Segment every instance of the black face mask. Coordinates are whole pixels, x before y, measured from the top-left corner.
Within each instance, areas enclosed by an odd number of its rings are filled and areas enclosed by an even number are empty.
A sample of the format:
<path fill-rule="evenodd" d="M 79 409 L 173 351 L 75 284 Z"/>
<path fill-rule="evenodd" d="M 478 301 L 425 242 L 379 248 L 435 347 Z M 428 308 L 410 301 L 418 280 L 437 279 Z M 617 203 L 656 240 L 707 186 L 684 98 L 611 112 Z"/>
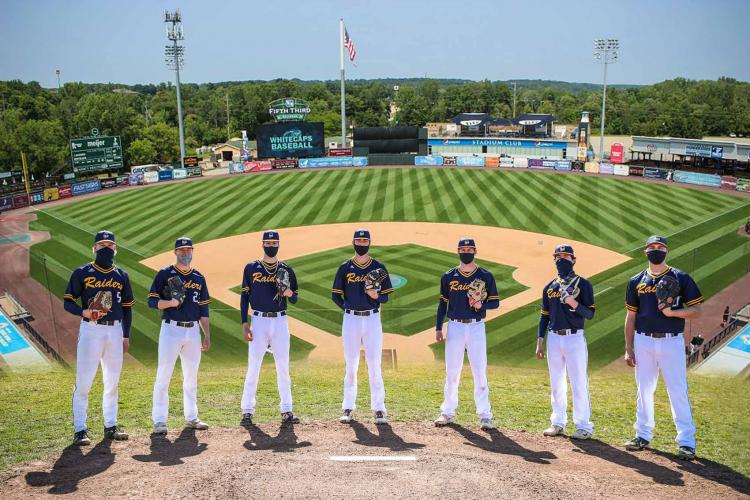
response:
<path fill-rule="evenodd" d="M 573 269 L 574 263 L 565 259 L 559 258 L 555 263 L 557 270 L 559 276 L 563 278 L 567 276 L 571 273 Z"/>
<path fill-rule="evenodd" d="M 103 247 L 96 252 L 95 262 L 98 266 L 106 268 L 110 268 L 113 264 L 113 260 L 115 253 L 113 249 L 107 247 Z"/>
<path fill-rule="evenodd" d="M 354 249 L 357 254 L 357 255 L 362 256 L 368 253 L 369 249 L 369 245 L 358 245 L 354 244 Z"/>
<path fill-rule="evenodd" d="M 474 259 L 475 254 L 467 252 L 459 252 L 458 254 L 460 259 L 463 264 L 467 264 L 471 263 Z"/>
<path fill-rule="evenodd" d="M 662 250 L 649 250 L 646 255 L 649 261 L 653 264 L 658 265 L 664 262 L 665 258 L 666 258 L 667 252 Z"/>
<path fill-rule="evenodd" d="M 273 258 L 277 255 L 279 248 L 278 246 L 264 246 L 263 248 L 265 253 L 268 257 Z"/>

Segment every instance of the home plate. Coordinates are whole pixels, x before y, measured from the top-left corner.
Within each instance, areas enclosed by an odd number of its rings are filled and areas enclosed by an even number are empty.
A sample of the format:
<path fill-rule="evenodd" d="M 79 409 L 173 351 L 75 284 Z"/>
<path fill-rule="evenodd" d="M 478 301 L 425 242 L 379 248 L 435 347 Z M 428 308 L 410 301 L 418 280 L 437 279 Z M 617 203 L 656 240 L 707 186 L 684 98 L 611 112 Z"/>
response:
<path fill-rule="evenodd" d="M 403 461 L 416 461 L 416 456 L 386 456 L 370 455 L 358 456 L 354 456 L 331 456 L 330 460 L 334 461 L 351 462 L 358 462 Z"/>

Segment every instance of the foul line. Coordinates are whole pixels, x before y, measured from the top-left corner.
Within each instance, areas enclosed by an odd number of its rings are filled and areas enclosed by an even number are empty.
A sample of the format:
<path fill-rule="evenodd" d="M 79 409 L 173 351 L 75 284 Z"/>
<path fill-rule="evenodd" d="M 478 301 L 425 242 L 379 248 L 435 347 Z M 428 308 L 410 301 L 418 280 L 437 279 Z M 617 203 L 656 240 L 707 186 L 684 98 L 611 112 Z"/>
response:
<path fill-rule="evenodd" d="M 371 455 L 359 456 L 355 455 L 353 456 L 331 456 L 330 461 L 347 462 L 373 462 L 396 461 L 416 461 L 416 456 L 387 456 Z"/>

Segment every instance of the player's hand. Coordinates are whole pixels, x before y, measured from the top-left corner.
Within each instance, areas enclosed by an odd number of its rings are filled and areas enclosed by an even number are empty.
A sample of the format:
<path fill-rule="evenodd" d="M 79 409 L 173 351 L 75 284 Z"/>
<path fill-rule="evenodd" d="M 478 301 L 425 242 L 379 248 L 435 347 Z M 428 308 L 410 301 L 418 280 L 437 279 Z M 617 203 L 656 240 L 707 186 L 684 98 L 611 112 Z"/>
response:
<path fill-rule="evenodd" d="M 636 361 L 634 351 L 630 349 L 626 349 L 625 358 L 624 358 L 627 365 L 631 367 L 635 367 L 636 365 Z"/>
<path fill-rule="evenodd" d="M 288 289 L 284 291 L 283 294 L 284 297 L 291 298 L 293 295 L 293 291 L 290 289 Z"/>
<path fill-rule="evenodd" d="M 84 309 L 82 312 L 82 317 L 87 319 L 92 320 L 92 313 L 97 312 L 99 311 L 95 311 L 88 309 Z"/>
<path fill-rule="evenodd" d="M 379 296 L 379 294 L 377 290 L 373 289 L 366 291 L 367 295 L 374 300 L 378 300 Z"/>
<path fill-rule="evenodd" d="M 170 302 L 170 306 L 168 307 L 175 308 L 179 308 L 181 305 L 181 301 L 180 301 L 177 299 L 171 299 Z"/>
<path fill-rule="evenodd" d="M 674 315 L 674 310 L 671 309 L 671 307 L 667 306 L 662 309 L 661 310 L 662 314 L 667 317 L 676 317 L 675 313 Z"/>
<path fill-rule="evenodd" d="M 569 296 L 564 299 L 564 303 L 570 307 L 570 308 L 574 309 L 577 307 L 578 303 L 572 296 Z"/>
<path fill-rule="evenodd" d="M 129 349 L 129 338 L 124 337 L 123 340 L 123 353 L 127 353 Z"/>
<path fill-rule="evenodd" d="M 247 323 L 243 323 L 243 335 L 245 340 L 249 342 L 253 340 L 253 337 L 251 329 L 249 324 Z"/>
<path fill-rule="evenodd" d="M 202 342 L 201 351 L 205 352 L 209 351 L 211 343 L 210 336 L 205 336 L 205 334 Z"/>
<path fill-rule="evenodd" d="M 545 359 L 545 353 L 543 347 L 539 345 L 537 345 L 536 352 L 536 357 L 539 359 Z"/>
<path fill-rule="evenodd" d="M 438 330 L 436 329 L 435 333 L 435 337 L 437 342 L 442 342 L 445 338 L 445 337 L 442 330 Z"/>
<path fill-rule="evenodd" d="M 476 301 L 475 303 L 471 305 L 471 307 L 478 311 L 481 310 L 482 305 L 482 301 Z"/>

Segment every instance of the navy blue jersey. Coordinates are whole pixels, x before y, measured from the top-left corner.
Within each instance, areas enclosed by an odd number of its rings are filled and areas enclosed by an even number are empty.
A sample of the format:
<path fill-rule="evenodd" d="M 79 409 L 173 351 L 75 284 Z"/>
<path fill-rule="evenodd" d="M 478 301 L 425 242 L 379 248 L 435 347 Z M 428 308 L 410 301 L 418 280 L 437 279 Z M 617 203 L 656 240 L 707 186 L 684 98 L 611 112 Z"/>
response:
<path fill-rule="evenodd" d="M 360 264 L 351 258 L 340 265 L 336 273 L 332 289 L 332 295 L 341 297 L 342 302 L 336 301 L 338 305 L 344 309 L 357 310 L 378 310 L 381 303 L 386 302 L 388 296 L 394 289 L 389 276 L 385 279 L 379 292 L 380 300 L 373 300 L 365 291 L 364 285 L 365 277 L 370 271 L 380 268 L 387 271 L 384 265 L 371 257 L 365 264 Z"/>
<path fill-rule="evenodd" d="M 183 282 L 186 296 L 182 304 L 179 308 L 170 307 L 162 311 L 162 319 L 182 322 L 197 321 L 202 317 L 209 317 L 209 311 L 208 305 L 211 301 L 205 278 L 201 273 L 194 269 L 184 272 L 172 264 L 158 271 L 151 286 L 148 302 L 150 308 L 157 308 L 159 300 L 171 300 L 171 296 L 164 293 L 169 277 L 178 276 Z"/>
<path fill-rule="evenodd" d="M 135 302 L 129 278 L 126 272 L 117 266 L 105 269 L 93 263 L 89 263 L 74 270 L 69 281 L 63 300 L 75 302 L 80 298 L 81 308 L 86 309 L 98 291 L 110 291 L 112 295 L 112 308 L 106 316 L 99 318 L 99 321 L 123 321 L 123 308 L 128 308 L 133 306 Z"/>
<path fill-rule="evenodd" d="M 452 268 L 442 276 L 440 286 L 440 301 L 447 305 L 447 314 L 449 319 L 480 319 L 486 317 L 486 310 L 499 307 L 499 295 L 494 277 L 489 271 L 478 266 L 472 272 L 468 273 L 461 272 L 459 267 Z M 470 307 L 467 291 L 471 282 L 478 278 L 485 282 L 487 296 L 479 310 Z M 438 318 L 438 328 L 442 327 L 442 320 L 439 307 Z"/>
<path fill-rule="evenodd" d="M 672 307 L 677 309 L 702 303 L 704 299 L 695 282 L 688 274 L 676 268 L 669 267 L 663 272 L 655 276 L 647 269 L 632 277 L 628 284 L 626 295 L 626 309 L 636 312 L 635 330 L 639 332 L 652 333 L 681 333 L 684 329 L 685 319 L 665 316 L 658 308 L 658 303 L 655 293 L 656 285 L 661 277 L 670 275 L 678 280 L 680 286 L 679 305 Z"/>
<path fill-rule="evenodd" d="M 289 302 L 296 303 L 298 293 L 298 285 L 296 276 L 292 268 L 284 262 L 277 261 L 273 264 L 269 264 L 262 260 L 257 260 L 247 264 L 244 268 L 242 282 L 242 294 L 249 302 L 249 306 L 253 311 L 268 312 L 278 312 L 287 310 L 287 297 L 275 298 L 277 294 L 276 279 L 276 273 L 279 267 L 285 267 L 289 273 L 290 281 L 290 288 L 293 294 Z"/>
<path fill-rule="evenodd" d="M 586 307 L 593 311 L 595 309 L 593 288 L 590 282 L 584 278 L 580 277 L 579 285 L 580 293 L 576 300 L 579 304 L 579 311 L 574 311 L 566 304 L 560 301 L 560 279 L 556 278 L 544 287 L 542 297 L 541 314 L 549 317 L 548 329 L 555 330 L 572 329 L 576 330 L 584 328 L 584 320 L 586 319 L 580 312 L 580 306 Z"/>

